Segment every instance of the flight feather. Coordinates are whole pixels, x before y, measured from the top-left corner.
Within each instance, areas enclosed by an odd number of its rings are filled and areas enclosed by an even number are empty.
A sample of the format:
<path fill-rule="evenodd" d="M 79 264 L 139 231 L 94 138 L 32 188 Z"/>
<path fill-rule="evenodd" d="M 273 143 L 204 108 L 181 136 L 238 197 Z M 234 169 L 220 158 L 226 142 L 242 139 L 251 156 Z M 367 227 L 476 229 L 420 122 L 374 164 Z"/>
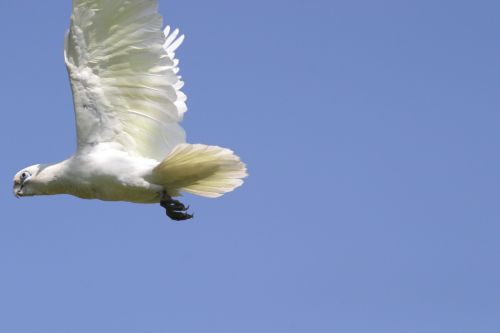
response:
<path fill-rule="evenodd" d="M 161 161 L 177 144 L 185 142 L 185 132 L 179 124 L 186 109 L 186 97 L 180 90 L 183 84 L 178 74 L 178 61 L 175 57 L 175 52 L 183 40 L 183 36 L 178 37 L 178 29 L 170 33 L 170 27 L 162 31 L 163 20 L 157 9 L 157 0 L 117 0 L 113 1 L 91 0 L 74 0 L 70 29 L 66 36 L 65 51 L 65 58 L 73 93 L 79 151 L 100 143 L 114 143 L 126 150 L 144 157 Z"/>

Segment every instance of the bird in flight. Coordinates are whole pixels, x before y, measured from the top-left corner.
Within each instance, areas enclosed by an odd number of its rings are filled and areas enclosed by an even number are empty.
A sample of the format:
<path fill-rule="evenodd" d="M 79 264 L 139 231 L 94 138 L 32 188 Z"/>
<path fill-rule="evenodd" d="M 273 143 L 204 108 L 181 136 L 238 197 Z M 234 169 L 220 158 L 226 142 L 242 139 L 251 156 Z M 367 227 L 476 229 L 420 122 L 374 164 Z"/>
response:
<path fill-rule="evenodd" d="M 77 149 L 74 155 L 59 163 L 34 165 L 21 170 L 14 176 L 14 195 L 18 197 L 41 195 L 67 194 L 86 199 L 98 199 L 108 201 L 124 201 L 136 203 L 160 203 L 170 218 L 179 221 L 193 218 L 186 206 L 174 198 L 184 192 L 206 197 L 215 198 L 233 190 L 242 184 L 247 174 L 245 164 L 230 150 L 222 147 L 186 143 L 186 135 L 180 123 L 186 110 L 186 97 L 181 91 L 183 83 L 178 73 L 178 62 L 174 53 L 184 40 L 177 30 L 171 31 L 168 26 L 162 31 L 163 19 L 159 13 L 156 0 L 73 0 L 73 5 L 70 28 L 66 35 L 64 55 L 72 89 L 77 132 Z"/>

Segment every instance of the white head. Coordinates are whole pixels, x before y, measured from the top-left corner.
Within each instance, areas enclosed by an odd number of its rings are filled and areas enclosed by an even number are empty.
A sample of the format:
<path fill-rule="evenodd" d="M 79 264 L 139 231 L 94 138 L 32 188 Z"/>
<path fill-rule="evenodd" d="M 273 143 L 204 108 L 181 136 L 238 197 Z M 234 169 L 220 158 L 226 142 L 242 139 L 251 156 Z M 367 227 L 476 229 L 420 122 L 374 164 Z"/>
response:
<path fill-rule="evenodd" d="M 37 182 L 37 176 L 42 169 L 40 165 L 34 165 L 23 169 L 16 174 L 14 178 L 14 183 L 13 190 L 16 197 L 30 196 L 37 195 L 36 191 L 35 186 Z"/>

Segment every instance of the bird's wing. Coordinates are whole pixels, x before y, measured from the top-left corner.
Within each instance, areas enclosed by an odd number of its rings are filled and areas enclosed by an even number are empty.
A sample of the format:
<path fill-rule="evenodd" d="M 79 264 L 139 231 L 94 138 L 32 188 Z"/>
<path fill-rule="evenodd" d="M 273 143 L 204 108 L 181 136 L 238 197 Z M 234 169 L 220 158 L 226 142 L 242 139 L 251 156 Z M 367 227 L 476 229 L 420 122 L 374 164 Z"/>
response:
<path fill-rule="evenodd" d="M 186 97 L 180 90 L 184 84 L 178 74 L 178 61 L 173 54 L 183 41 L 183 36 L 178 37 L 178 29 L 170 33 L 169 27 L 162 31 L 162 16 L 157 12 L 157 0 L 73 0 L 73 10 L 70 29 L 66 36 L 65 49 L 65 59 L 69 74 L 74 101 L 78 141 L 78 147 L 80 151 L 100 143 L 117 143 L 123 150 L 160 161 L 179 143 L 185 142 L 185 132 L 179 124 L 186 109 Z"/>

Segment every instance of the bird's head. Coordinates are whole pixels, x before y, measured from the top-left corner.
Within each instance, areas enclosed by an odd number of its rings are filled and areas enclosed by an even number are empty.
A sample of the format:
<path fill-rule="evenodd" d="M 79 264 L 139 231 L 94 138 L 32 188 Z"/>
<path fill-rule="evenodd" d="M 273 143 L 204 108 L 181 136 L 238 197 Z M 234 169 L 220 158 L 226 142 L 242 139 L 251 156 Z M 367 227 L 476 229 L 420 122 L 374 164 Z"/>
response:
<path fill-rule="evenodd" d="M 17 198 L 25 196 L 32 196 L 36 194 L 33 185 L 36 181 L 36 177 L 40 171 L 40 165 L 34 165 L 23 169 L 16 174 L 14 178 L 14 184 L 13 188 L 14 194 Z"/>

